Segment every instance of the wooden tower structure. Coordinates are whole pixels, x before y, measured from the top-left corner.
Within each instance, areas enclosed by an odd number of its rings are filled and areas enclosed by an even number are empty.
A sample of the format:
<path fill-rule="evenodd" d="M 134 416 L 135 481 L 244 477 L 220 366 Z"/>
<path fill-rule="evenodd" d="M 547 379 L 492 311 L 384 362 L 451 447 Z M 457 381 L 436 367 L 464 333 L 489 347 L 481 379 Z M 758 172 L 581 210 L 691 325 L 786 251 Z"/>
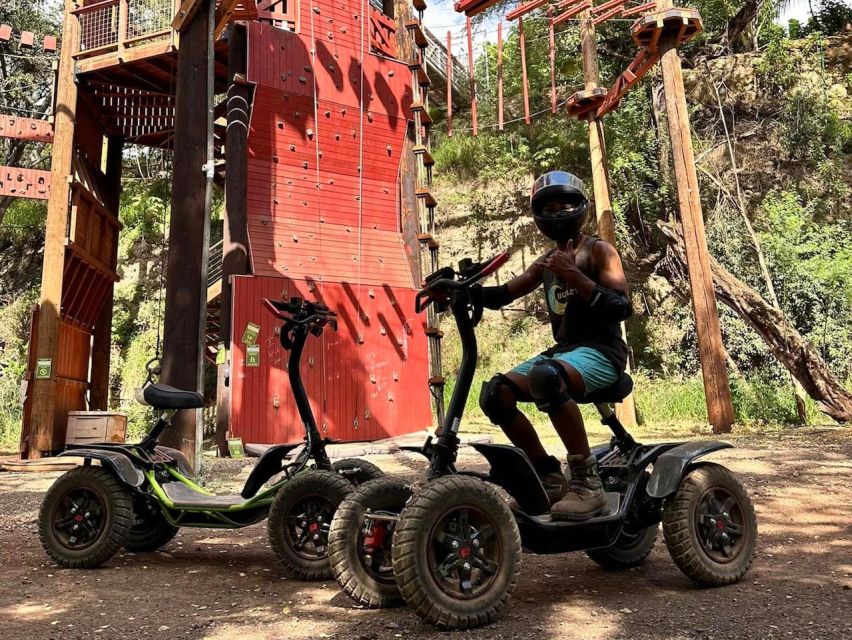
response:
<path fill-rule="evenodd" d="M 413 297 L 423 277 L 436 263 L 427 90 L 432 69 L 454 90 L 445 51 L 420 24 L 425 1 L 345 0 L 66 0 L 59 74 L 42 292 L 30 347 L 33 373 L 37 362 L 44 365 L 26 398 L 23 455 L 35 458 L 63 448 L 67 411 L 106 407 L 113 286 L 115 282 L 122 149 L 132 144 L 174 150 L 174 168 L 163 361 L 163 381 L 191 389 L 199 384 L 203 356 L 219 364 L 218 425 L 248 442 L 267 443 L 300 440 L 303 431 L 288 388 L 286 364 L 271 317 L 262 310 L 261 298 L 299 296 L 321 300 L 340 313 L 340 329 L 309 343 L 303 374 L 322 431 L 342 441 L 374 439 L 425 428 L 432 422 L 426 383 L 432 383 L 437 410 L 442 408 L 439 335 L 433 319 L 414 316 Z M 205 185 L 225 189 L 224 241 L 209 247 Z M 189 411 L 171 442 L 194 454 L 198 447 Z"/>

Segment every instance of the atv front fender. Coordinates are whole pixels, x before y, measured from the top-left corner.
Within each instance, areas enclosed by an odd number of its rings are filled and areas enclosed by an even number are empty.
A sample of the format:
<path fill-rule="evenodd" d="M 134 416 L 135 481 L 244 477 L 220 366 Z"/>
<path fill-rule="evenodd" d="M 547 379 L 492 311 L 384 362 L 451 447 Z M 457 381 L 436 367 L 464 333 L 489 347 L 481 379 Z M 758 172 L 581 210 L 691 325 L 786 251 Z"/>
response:
<path fill-rule="evenodd" d="M 515 447 L 507 445 L 484 443 L 471 443 L 470 446 L 483 456 L 491 464 L 490 479 L 506 490 L 517 502 L 521 510 L 529 515 L 541 515 L 549 512 L 550 504 L 545 490 L 529 459 L 524 452 Z"/>
<path fill-rule="evenodd" d="M 271 447 L 263 453 L 247 479 L 241 494 L 243 498 L 248 499 L 254 496 L 269 479 L 282 471 L 284 459 L 294 450 L 304 444 L 302 441 L 297 443 L 276 445 Z"/>
<path fill-rule="evenodd" d="M 98 460 L 102 466 L 111 470 L 121 482 L 133 488 L 139 488 L 144 483 L 144 476 L 141 470 L 127 456 L 120 452 L 98 449 L 83 449 L 70 449 L 62 452 L 56 457 L 74 457 L 83 458 L 88 466 L 92 460 Z"/>
<path fill-rule="evenodd" d="M 647 494 L 654 498 L 665 498 L 675 492 L 688 469 L 693 466 L 695 460 L 708 454 L 723 449 L 732 448 L 731 444 L 719 441 L 692 441 L 676 447 L 659 456 L 654 462 L 653 471 L 647 485 Z"/>

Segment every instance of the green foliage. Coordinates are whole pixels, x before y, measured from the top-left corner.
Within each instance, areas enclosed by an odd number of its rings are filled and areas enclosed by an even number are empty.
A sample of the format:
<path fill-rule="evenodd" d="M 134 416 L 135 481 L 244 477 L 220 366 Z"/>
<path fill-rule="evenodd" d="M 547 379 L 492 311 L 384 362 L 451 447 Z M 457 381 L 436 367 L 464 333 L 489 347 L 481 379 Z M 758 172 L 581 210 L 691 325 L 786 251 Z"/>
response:
<path fill-rule="evenodd" d="M 36 300 L 35 295 L 31 293 L 19 297 L 5 306 L 0 306 L 0 408 L 0 451 L 17 451 L 20 435 L 22 408 L 20 398 L 21 384 L 27 361 L 27 342 L 32 305 Z"/>
<path fill-rule="evenodd" d="M 805 33 L 813 33 L 818 32 L 828 36 L 841 32 L 847 25 L 852 24 L 852 7 L 848 3 L 841 0 L 820 0 L 818 4 L 818 8 L 809 20 L 805 29 Z"/>
<path fill-rule="evenodd" d="M 839 152 L 844 143 L 844 129 L 838 116 L 822 97 L 806 89 L 796 88 L 788 94 L 780 115 L 781 137 L 788 155 L 792 159 L 815 164 Z"/>

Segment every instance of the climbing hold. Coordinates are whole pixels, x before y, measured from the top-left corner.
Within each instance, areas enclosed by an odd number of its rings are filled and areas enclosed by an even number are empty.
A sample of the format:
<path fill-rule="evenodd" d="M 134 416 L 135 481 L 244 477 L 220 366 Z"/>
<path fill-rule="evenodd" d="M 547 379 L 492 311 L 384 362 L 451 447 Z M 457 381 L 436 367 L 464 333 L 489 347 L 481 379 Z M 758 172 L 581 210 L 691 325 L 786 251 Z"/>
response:
<path fill-rule="evenodd" d="M 340 140 L 340 136 L 341 135 L 337 134 L 336 133 L 334 137 L 336 141 L 339 141 Z"/>
<path fill-rule="evenodd" d="M 387 145 L 386 149 L 387 149 L 388 154 L 391 155 L 392 151 L 392 147 L 391 145 Z"/>
<path fill-rule="evenodd" d="M 301 112 L 297 111 L 294 114 L 295 117 L 297 118 L 301 117 Z"/>
<path fill-rule="evenodd" d="M 331 112 L 329 111 L 325 111 L 325 117 L 329 118 L 331 116 Z"/>
<path fill-rule="evenodd" d="M 311 66 L 307 65 L 304 67 L 304 71 L 310 73 L 312 70 Z"/>
<path fill-rule="evenodd" d="M 283 129 L 284 127 L 284 123 L 283 121 L 279 121 L 277 124 L 277 126 L 279 129 Z"/>
<path fill-rule="evenodd" d="M 395 71 L 391 70 L 388 72 L 388 76 L 390 77 L 394 77 L 395 75 Z"/>
<path fill-rule="evenodd" d="M 294 243 L 298 243 L 299 239 L 297 235 L 293 235 L 292 238 L 292 239 Z"/>
<path fill-rule="evenodd" d="M 368 121 L 371 122 L 373 121 L 373 116 L 372 112 L 368 111 L 367 114 Z"/>
<path fill-rule="evenodd" d="M 313 9 L 314 13 L 316 14 L 320 14 L 320 9 L 318 6 L 314 6 Z"/>
<path fill-rule="evenodd" d="M 302 83 L 306 83 L 306 78 L 304 76 L 300 76 L 299 79 L 300 82 Z"/>
<path fill-rule="evenodd" d="M 278 156 L 273 156 L 272 159 L 274 163 L 278 163 L 279 161 L 279 160 Z"/>
<path fill-rule="evenodd" d="M 291 152 L 295 152 L 296 150 L 296 146 L 291 144 L 290 147 L 289 146 Z"/>
<path fill-rule="evenodd" d="M 308 138 L 312 138 L 314 134 L 314 132 L 311 128 L 307 128 L 309 129 L 306 129 L 306 134 Z"/>
<path fill-rule="evenodd" d="M 329 40 L 333 40 L 333 32 L 329 31 L 327 35 L 327 36 Z"/>
<path fill-rule="evenodd" d="M 304 169 L 308 169 L 308 162 L 306 161 L 304 162 L 303 163 L 303 167 Z"/>

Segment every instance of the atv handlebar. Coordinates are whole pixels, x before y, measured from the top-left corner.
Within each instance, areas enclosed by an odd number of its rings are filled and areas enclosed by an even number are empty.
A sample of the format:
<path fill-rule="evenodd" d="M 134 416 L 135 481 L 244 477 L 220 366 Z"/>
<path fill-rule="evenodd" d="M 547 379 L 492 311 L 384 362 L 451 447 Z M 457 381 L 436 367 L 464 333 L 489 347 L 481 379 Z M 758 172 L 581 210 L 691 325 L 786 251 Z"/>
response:
<path fill-rule="evenodd" d="M 288 301 L 278 301 L 267 298 L 262 300 L 265 307 L 278 319 L 284 322 L 280 332 L 280 341 L 283 348 L 289 351 L 293 346 L 293 339 L 295 331 L 300 327 L 304 327 L 304 336 L 309 332 L 316 336 L 320 335 L 326 326 L 330 326 L 333 330 L 337 331 L 337 314 L 321 303 L 307 301 L 297 297 L 293 297 Z"/>
<path fill-rule="evenodd" d="M 458 272 L 451 267 L 446 267 L 435 272 L 426 278 L 425 285 L 418 293 L 415 299 L 415 313 L 420 313 L 436 300 L 434 294 L 440 291 L 449 292 L 461 291 L 467 289 L 472 285 L 495 272 L 508 261 L 509 256 L 508 252 L 502 252 L 489 261 L 481 263 L 474 263 L 469 259 L 460 260 Z"/>

